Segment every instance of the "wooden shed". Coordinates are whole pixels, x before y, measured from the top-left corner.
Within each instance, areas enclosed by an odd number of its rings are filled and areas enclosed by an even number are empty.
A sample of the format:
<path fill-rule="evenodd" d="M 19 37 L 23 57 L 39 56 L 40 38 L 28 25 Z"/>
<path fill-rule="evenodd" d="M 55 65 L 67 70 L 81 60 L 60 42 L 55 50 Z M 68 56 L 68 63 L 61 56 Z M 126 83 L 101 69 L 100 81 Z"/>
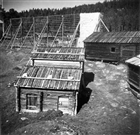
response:
<path fill-rule="evenodd" d="M 26 65 L 19 76 L 18 75 L 18 80 L 16 84 L 16 92 L 17 96 L 16 99 L 17 99 L 16 104 L 17 111 L 26 112 L 36 112 L 52 110 L 52 109 L 57 110 L 61 110 L 63 113 L 67 113 L 71 115 L 75 115 L 77 112 L 78 96 L 80 89 L 84 63 L 84 57 L 83 53 L 80 53 L 76 50 L 80 50 L 84 53 L 84 49 L 80 48 L 57 48 L 51 47 L 53 48 L 47 48 L 40 50 L 38 50 L 32 54 L 31 58 L 32 64 L 30 65 Z M 68 54 L 67 50 L 71 51 Z M 67 56 L 66 54 L 67 51 Z"/>
<path fill-rule="evenodd" d="M 89 37 L 84 40 L 85 52 L 85 58 L 91 60 L 96 60 L 113 62 L 117 62 L 124 61 L 137 55 L 140 54 L 140 32 L 138 31 L 134 31 L 136 32 L 95 32 L 89 36 Z"/>
<path fill-rule="evenodd" d="M 132 92 L 136 97 L 140 99 L 140 55 L 137 55 L 137 56 L 130 59 L 126 60 L 126 62 L 128 66 L 128 83 L 130 87 Z"/>
<path fill-rule="evenodd" d="M 78 67 L 84 69 L 83 67 L 84 67 L 85 50 L 84 48 L 76 47 L 48 47 L 46 48 L 40 48 L 33 52 L 32 53 L 31 57 L 32 65 L 49 65 L 47 64 L 56 65 L 70 67 Z"/>

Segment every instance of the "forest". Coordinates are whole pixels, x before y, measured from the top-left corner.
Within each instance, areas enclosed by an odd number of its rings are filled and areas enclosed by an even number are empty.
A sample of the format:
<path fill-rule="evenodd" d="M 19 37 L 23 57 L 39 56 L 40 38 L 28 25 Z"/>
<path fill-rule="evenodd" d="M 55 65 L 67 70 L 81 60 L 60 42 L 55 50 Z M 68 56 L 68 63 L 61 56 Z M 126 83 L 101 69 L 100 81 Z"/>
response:
<path fill-rule="evenodd" d="M 75 14 L 82 13 L 101 12 L 103 15 L 103 20 L 106 25 L 110 31 L 138 31 L 140 27 L 140 22 L 139 24 L 140 17 L 139 6 L 140 8 L 139 0 L 106 0 L 102 3 L 99 2 L 95 4 L 86 4 L 69 8 L 55 9 L 49 9 L 51 8 L 45 9 L 34 9 L 34 8 L 29 10 L 18 12 L 14 9 L 10 9 L 9 11 L 4 11 L 6 10 L 2 9 L 2 14 L 5 24 L 6 24 L 5 27 L 8 26 L 9 22 L 10 18 L 28 17 L 44 16 L 53 15 Z"/>

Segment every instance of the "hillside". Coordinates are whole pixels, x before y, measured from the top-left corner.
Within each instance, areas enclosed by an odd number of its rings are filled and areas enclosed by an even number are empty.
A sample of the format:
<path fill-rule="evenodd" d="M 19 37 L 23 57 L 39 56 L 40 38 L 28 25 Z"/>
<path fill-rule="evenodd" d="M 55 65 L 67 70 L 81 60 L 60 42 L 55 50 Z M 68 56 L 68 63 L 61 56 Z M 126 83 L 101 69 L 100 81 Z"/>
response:
<path fill-rule="evenodd" d="M 27 49 L 26 51 L 20 51 L 1 52 L 1 61 L 3 61 L 3 64 L 1 64 L 1 69 L 2 69 L 0 74 L 1 92 L 0 96 L 1 100 L 2 120 L 2 133 L 5 135 L 9 133 L 11 135 L 46 135 L 44 134 L 51 135 L 99 135 L 103 134 L 110 135 L 138 135 L 139 131 L 139 110 L 138 103 L 135 97 L 131 93 L 127 87 L 126 79 L 127 75 L 127 67 L 122 64 L 116 66 L 99 62 L 85 61 L 85 72 L 90 72 L 94 73 L 94 81 L 88 83 L 87 87 L 85 90 L 86 95 L 82 96 L 88 98 L 87 103 L 83 105 L 78 114 L 74 117 L 67 115 L 63 115 L 62 112 L 53 110 L 45 113 L 34 114 L 21 114 L 15 112 L 15 89 L 13 85 L 16 79 L 16 75 L 18 75 L 22 67 L 28 59 L 30 52 L 27 53 Z"/>
<path fill-rule="evenodd" d="M 12 9 L 11 9 L 7 12 L 3 10 L 3 16 L 5 24 L 5 27 L 8 27 L 9 22 L 10 18 L 29 17 L 42 16 L 55 15 L 74 14 L 84 13 L 95 12 L 101 12 L 104 16 L 103 20 L 105 24 L 106 24 L 110 31 L 135 31 L 139 30 L 140 26 L 139 21 L 139 0 L 106 0 L 102 3 L 99 2 L 95 4 L 86 4 L 73 7 L 69 8 L 55 9 L 49 9 L 51 8 L 45 9 L 32 9 L 24 11 L 18 13 L 16 10 Z"/>

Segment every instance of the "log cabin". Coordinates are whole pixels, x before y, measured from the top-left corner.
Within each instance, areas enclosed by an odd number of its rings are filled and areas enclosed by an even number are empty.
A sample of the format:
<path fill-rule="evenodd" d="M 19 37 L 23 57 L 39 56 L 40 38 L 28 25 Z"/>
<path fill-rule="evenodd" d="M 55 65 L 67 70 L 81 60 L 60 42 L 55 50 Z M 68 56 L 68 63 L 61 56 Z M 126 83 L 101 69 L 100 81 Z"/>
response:
<path fill-rule="evenodd" d="M 53 48 L 46 48 L 42 50 L 37 50 L 37 52 L 33 52 L 32 56 L 31 57 L 32 64 L 27 64 L 23 69 L 18 77 L 18 79 L 16 85 L 16 110 L 19 112 L 35 112 L 46 111 L 54 109 L 55 110 L 59 110 L 65 113 L 72 115 L 76 115 L 77 111 L 78 101 L 78 95 L 80 91 L 81 87 L 82 78 L 84 63 L 84 49 L 80 48 L 57 48 L 51 47 Z"/>
<path fill-rule="evenodd" d="M 111 62 L 123 62 L 128 59 L 137 55 L 140 54 L 140 32 L 138 31 L 134 31 L 136 32 L 95 32 L 93 33 L 88 37 L 84 40 L 85 52 L 85 59 L 91 60 L 95 60 Z"/>
<path fill-rule="evenodd" d="M 127 60 L 126 61 L 126 62 L 128 66 L 128 83 L 133 94 L 139 99 L 140 99 L 140 55 L 136 55 L 138 56 L 131 58 Z"/>

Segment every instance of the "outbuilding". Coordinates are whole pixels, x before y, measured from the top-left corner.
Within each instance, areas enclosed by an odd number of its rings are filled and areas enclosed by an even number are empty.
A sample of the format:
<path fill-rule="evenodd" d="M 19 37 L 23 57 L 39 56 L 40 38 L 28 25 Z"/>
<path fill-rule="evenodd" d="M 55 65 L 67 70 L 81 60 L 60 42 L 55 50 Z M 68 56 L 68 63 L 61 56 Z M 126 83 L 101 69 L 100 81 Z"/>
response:
<path fill-rule="evenodd" d="M 137 55 L 140 54 L 140 32 L 138 31 L 134 31 L 136 32 L 95 32 L 93 33 L 88 37 L 84 40 L 85 52 L 85 58 L 89 60 L 95 60 L 111 62 L 119 62 L 124 61 Z"/>
<path fill-rule="evenodd" d="M 18 79 L 16 85 L 16 110 L 19 112 L 36 112 L 52 110 L 52 109 L 56 110 L 60 110 L 64 113 L 66 113 L 72 115 L 76 115 L 77 111 L 78 103 L 78 95 L 80 91 L 81 86 L 82 78 L 84 63 L 84 49 L 80 48 L 56 48 L 52 47 L 54 48 L 46 48 L 41 51 L 37 50 L 37 52 L 33 52 L 32 57 L 31 55 L 31 60 L 23 69 L 21 73 L 18 77 Z"/>
<path fill-rule="evenodd" d="M 126 60 L 126 62 L 128 66 L 128 83 L 132 92 L 136 97 L 140 99 L 140 55 L 137 55 L 137 56 L 130 59 Z"/>

